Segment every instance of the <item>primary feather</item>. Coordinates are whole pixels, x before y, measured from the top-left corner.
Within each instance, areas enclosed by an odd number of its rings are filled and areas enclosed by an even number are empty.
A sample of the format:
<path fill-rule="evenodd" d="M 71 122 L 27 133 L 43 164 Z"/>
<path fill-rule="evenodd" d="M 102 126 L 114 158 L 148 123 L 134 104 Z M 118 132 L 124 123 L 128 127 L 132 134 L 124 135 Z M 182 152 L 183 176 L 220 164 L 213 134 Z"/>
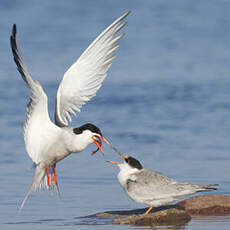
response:
<path fill-rule="evenodd" d="M 126 22 L 121 22 L 129 13 L 129 11 L 119 18 L 100 34 L 84 52 L 72 66 L 66 71 L 57 91 L 56 104 L 55 121 L 58 126 L 62 127 L 68 125 L 68 122 L 71 122 L 71 114 L 76 114 L 76 112 L 80 112 L 81 107 L 84 104 L 97 94 L 96 93 L 101 86 L 103 81 L 107 75 L 107 71 L 111 65 L 115 57 L 115 50 L 120 46 L 116 43 L 123 37 L 124 34 L 117 35 L 121 28 L 125 27 Z"/>
<path fill-rule="evenodd" d="M 26 66 L 23 61 L 18 49 L 16 38 L 16 25 L 14 25 L 12 30 L 11 43 L 12 50 L 14 57 L 15 62 L 19 71 L 21 74 L 23 79 L 27 84 L 30 90 L 30 101 L 27 106 L 27 115 L 26 120 L 24 126 L 24 137 L 26 149 L 29 155 L 33 161 L 37 164 L 42 160 L 42 153 L 44 152 L 44 148 L 47 148 L 47 138 L 51 138 L 54 136 L 51 134 L 59 128 L 53 124 L 50 119 L 48 112 L 48 101 L 47 96 L 43 90 L 43 89 L 39 82 L 32 79 L 28 71 Z"/>

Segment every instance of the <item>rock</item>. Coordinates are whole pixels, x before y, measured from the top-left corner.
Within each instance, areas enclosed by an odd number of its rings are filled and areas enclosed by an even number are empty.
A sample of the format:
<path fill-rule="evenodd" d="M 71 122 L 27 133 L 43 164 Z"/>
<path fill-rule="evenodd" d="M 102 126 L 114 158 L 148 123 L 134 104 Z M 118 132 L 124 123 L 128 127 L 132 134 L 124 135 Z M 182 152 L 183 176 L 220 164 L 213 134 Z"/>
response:
<path fill-rule="evenodd" d="M 175 205 L 171 205 L 154 208 L 151 213 L 145 216 L 141 215 L 146 212 L 148 208 L 142 209 L 130 210 L 114 211 L 110 211 L 99 213 L 94 214 L 86 217 L 89 218 L 93 218 L 98 217 L 102 219 L 106 219 L 110 221 L 114 224 L 127 224 L 143 226 L 164 225 L 183 225 L 190 221 L 191 217 L 190 215 L 226 215 L 230 215 L 230 196 L 222 195 L 203 195 L 193 197 L 180 202 Z"/>
<path fill-rule="evenodd" d="M 191 215 L 229 215 L 230 213 L 230 196 L 213 194 L 214 195 L 205 195 L 192 197 L 178 203 L 176 204 L 178 205 L 185 208 L 187 212 Z"/>
<path fill-rule="evenodd" d="M 145 209 L 139 209 L 127 211 L 128 210 L 120 211 L 110 211 L 101 213 L 97 213 L 93 215 L 91 215 L 91 217 L 95 216 L 103 218 L 112 218 L 112 223 L 115 224 L 127 224 L 143 226 L 158 225 L 169 225 L 174 224 L 181 225 L 186 223 L 190 221 L 191 217 L 185 210 L 184 208 L 177 206 L 173 205 L 171 206 L 167 206 L 156 208 L 150 213 L 145 216 L 141 215 L 146 212 L 147 208 Z"/>
<path fill-rule="evenodd" d="M 163 225 L 183 225 L 191 220 L 191 216 L 183 209 L 177 208 L 171 208 L 169 209 L 165 209 L 151 213 L 145 216 L 141 215 L 129 215 L 124 217 L 120 217 L 113 220 L 113 224 L 128 224 L 142 226 Z"/>

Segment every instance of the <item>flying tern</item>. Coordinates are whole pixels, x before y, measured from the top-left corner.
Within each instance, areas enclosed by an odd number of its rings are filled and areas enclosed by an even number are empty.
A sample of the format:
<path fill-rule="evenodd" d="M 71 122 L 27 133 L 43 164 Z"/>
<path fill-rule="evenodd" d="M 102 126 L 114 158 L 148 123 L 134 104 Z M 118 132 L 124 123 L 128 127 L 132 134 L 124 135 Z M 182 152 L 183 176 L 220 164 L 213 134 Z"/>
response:
<path fill-rule="evenodd" d="M 35 169 L 33 181 L 26 194 L 20 208 L 22 209 L 30 193 L 38 189 L 55 187 L 59 193 L 58 188 L 56 168 L 56 163 L 63 159 L 72 153 L 78 153 L 85 149 L 90 143 L 95 143 L 103 154 L 101 147 L 102 143 L 101 139 L 109 144 L 107 140 L 103 136 L 99 128 L 93 124 L 88 123 L 76 128 L 69 127 L 69 122 L 71 122 L 71 115 L 78 113 L 83 105 L 93 97 L 101 86 L 103 81 L 107 77 L 107 72 L 115 57 L 115 52 L 119 46 L 118 41 L 125 35 L 117 33 L 127 24 L 123 20 L 129 13 L 129 11 L 116 20 L 97 37 L 70 68 L 66 71 L 60 83 L 56 97 L 55 123 L 51 122 L 48 112 L 48 101 L 47 96 L 39 82 L 32 79 L 19 51 L 16 38 L 16 25 L 13 25 L 12 34 L 10 39 L 14 60 L 20 73 L 30 90 L 30 101 L 27 107 L 27 117 L 24 126 L 24 137 L 26 149 L 28 154 L 35 164 Z"/>

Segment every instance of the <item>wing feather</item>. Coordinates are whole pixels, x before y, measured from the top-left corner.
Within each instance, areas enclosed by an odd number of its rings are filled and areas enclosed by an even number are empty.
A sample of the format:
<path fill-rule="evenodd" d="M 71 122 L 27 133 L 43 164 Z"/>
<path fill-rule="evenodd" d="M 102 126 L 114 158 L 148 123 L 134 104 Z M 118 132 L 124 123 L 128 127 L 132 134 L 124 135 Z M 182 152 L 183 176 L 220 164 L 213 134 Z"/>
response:
<path fill-rule="evenodd" d="M 24 126 L 24 138 L 27 151 L 32 160 L 36 163 L 39 163 L 41 159 L 42 149 L 44 145 L 44 133 L 43 131 L 45 126 L 47 128 L 55 126 L 50 120 L 48 112 L 48 101 L 47 96 L 43 90 L 43 89 L 39 82 L 33 80 L 28 71 L 19 52 L 16 37 L 16 25 L 13 25 L 12 34 L 10 39 L 12 51 L 15 63 L 16 63 L 18 71 L 20 72 L 23 79 L 27 84 L 31 92 L 30 97 L 30 101 L 27 107 L 27 117 Z"/>
<path fill-rule="evenodd" d="M 201 191 L 208 191 L 216 189 L 211 187 L 217 185 L 213 185 L 199 184 L 194 184 L 186 182 L 177 181 L 170 178 L 158 172 L 144 169 L 135 175 L 133 180 L 130 180 L 127 186 L 127 190 L 129 195 L 134 197 L 139 200 L 145 201 L 147 203 L 152 201 L 150 200 L 158 200 L 163 199 L 161 200 L 179 199 L 185 196 Z"/>
<path fill-rule="evenodd" d="M 127 22 L 122 22 L 122 20 L 131 12 L 127 12 L 115 21 L 97 37 L 72 66 L 65 73 L 57 91 L 56 102 L 55 121 L 57 125 L 61 127 L 66 126 L 71 122 L 71 114 L 77 115 L 75 114 L 81 111 L 80 110 L 83 105 L 93 97 L 94 97 L 101 86 L 103 81 L 107 77 L 107 72 L 113 61 L 115 57 L 114 53 L 120 46 L 116 43 L 125 35 L 123 34 L 117 35 L 118 32 L 125 26 Z"/>

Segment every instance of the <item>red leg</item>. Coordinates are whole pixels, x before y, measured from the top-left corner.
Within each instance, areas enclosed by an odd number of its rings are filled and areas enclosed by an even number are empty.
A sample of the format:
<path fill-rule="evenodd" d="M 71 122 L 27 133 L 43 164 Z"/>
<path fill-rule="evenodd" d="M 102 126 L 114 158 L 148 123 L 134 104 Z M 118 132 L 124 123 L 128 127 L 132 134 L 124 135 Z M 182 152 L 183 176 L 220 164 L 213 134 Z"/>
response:
<path fill-rule="evenodd" d="M 49 167 L 48 166 L 44 169 L 46 169 L 47 179 L 47 185 L 50 186 L 50 182 L 49 171 Z"/>
<path fill-rule="evenodd" d="M 54 175 L 52 179 L 55 184 L 57 184 L 57 174 L 56 169 L 56 165 L 55 163 L 53 167 L 54 171 Z"/>

